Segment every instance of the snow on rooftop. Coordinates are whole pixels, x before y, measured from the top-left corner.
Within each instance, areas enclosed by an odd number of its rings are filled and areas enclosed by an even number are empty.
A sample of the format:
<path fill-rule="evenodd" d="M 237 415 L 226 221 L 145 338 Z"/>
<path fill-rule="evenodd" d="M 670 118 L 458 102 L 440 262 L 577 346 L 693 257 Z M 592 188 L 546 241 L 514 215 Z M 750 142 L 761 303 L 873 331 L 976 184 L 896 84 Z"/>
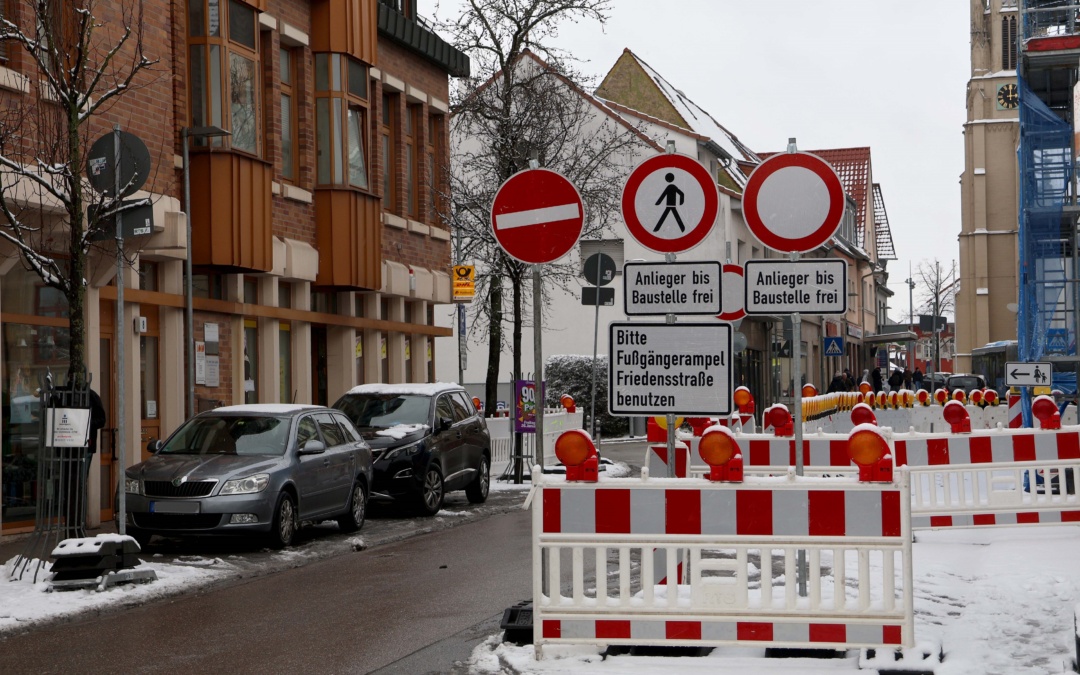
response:
<path fill-rule="evenodd" d="M 446 391 L 462 389 L 458 384 L 437 382 L 428 384 L 386 384 L 378 383 L 359 385 L 349 390 L 346 394 L 391 394 L 414 395 L 433 396 Z"/>

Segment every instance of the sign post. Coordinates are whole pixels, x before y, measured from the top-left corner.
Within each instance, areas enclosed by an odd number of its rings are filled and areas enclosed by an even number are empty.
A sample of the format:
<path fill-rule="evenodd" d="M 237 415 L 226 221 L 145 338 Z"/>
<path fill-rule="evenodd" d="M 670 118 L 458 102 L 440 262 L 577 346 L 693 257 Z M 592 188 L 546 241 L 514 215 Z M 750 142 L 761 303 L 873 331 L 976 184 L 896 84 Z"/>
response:
<path fill-rule="evenodd" d="M 1005 374 L 1006 385 L 1010 387 L 1029 387 L 1050 386 L 1052 379 L 1052 362 L 1006 362 Z"/>
<path fill-rule="evenodd" d="M 842 220 L 845 202 L 843 186 L 831 165 L 815 155 L 798 152 L 795 138 L 789 138 L 786 152 L 772 156 L 757 167 L 748 178 L 743 197 L 743 215 L 748 228 L 765 246 L 790 254 L 790 267 L 786 270 L 774 270 L 774 277 L 768 277 L 764 271 L 753 272 L 747 261 L 746 314 L 766 314 L 750 304 L 757 294 L 764 304 L 790 305 L 793 331 L 792 366 L 793 409 L 795 439 L 796 475 L 803 475 L 801 339 L 801 312 L 810 307 L 815 314 L 843 314 L 846 310 L 846 262 L 838 260 L 845 273 L 830 277 L 827 267 L 817 271 L 814 280 L 823 286 L 812 293 L 796 288 L 800 274 L 800 253 L 812 251 L 825 243 L 834 235 Z M 801 597 L 807 594 L 807 570 L 805 549 L 798 550 L 798 589 Z M 753 288 L 771 280 L 791 288 L 771 295 Z M 823 264 L 827 261 L 814 259 L 812 264 Z"/>
<path fill-rule="evenodd" d="M 590 431 L 595 443 L 597 439 L 596 428 L 596 391 L 597 369 L 596 362 L 598 341 L 599 312 L 601 287 L 610 283 L 614 278 L 616 269 L 614 260 L 605 253 L 595 253 L 586 259 L 584 265 L 584 273 L 587 281 L 594 284 L 595 293 L 594 318 L 594 346 L 591 365 L 592 365 L 590 397 Z"/>

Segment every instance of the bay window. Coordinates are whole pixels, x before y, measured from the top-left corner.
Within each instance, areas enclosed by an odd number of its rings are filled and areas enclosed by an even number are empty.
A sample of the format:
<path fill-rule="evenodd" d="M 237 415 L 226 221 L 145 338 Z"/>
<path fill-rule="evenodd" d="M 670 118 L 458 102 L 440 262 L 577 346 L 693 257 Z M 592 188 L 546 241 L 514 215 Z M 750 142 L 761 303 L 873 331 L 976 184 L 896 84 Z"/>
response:
<path fill-rule="evenodd" d="M 331 53 L 315 54 L 316 124 L 316 178 L 319 185 L 349 186 L 365 190 L 369 190 L 367 151 L 368 107 L 367 66 L 343 54 Z"/>

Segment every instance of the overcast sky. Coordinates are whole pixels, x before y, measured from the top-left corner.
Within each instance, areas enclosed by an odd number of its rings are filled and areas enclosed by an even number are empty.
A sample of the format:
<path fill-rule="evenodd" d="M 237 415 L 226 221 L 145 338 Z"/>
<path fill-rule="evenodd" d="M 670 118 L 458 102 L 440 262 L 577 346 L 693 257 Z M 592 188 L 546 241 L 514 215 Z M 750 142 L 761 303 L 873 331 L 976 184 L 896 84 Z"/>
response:
<path fill-rule="evenodd" d="M 970 70 L 969 3 L 958 0 L 908 0 L 902 3 L 873 0 L 614 0 L 612 13 L 603 29 L 596 23 L 566 24 L 556 44 L 586 61 L 580 67 L 599 81 L 627 47 L 755 151 L 779 151 L 793 135 L 802 150 L 870 146 L 874 181 L 881 185 L 898 259 L 888 263 L 889 286 L 895 293 L 889 314 L 895 321 L 907 322 L 909 300 L 906 283 L 910 263 L 916 275 L 920 263 L 937 258 L 947 265 L 958 258 L 957 236 L 960 230 L 960 175 L 964 167 L 962 126 L 965 119 L 965 89 Z M 438 18 L 448 18 L 458 11 L 460 0 L 438 1 Z M 420 14 L 436 15 L 436 2 L 420 0 Z M 915 292 L 916 314 L 919 301 L 919 288 Z"/>

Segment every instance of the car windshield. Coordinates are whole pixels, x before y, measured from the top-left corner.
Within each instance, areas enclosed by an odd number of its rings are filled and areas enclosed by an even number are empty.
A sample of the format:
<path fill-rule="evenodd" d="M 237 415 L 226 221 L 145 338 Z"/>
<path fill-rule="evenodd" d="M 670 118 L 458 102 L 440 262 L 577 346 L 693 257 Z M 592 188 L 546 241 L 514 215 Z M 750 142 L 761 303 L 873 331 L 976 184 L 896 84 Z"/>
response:
<path fill-rule="evenodd" d="M 215 416 L 198 416 L 188 421 L 161 449 L 158 454 L 173 455 L 183 454 L 202 455 L 264 455 L 281 456 L 286 452 L 290 421 L 290 417 L 230 415 Z"/>
<path fill-rule="evenodd" d="M 354 423 L 358 429 L 384 429 L 399 425 L 420 425 L 429 423 L 430 397 L 422 395 L 388 394 L 351 394 L 342 398 L 335 406 L 344 412 Z"/>
<path fill-rule="evenodd" d="M 948 387 L 953 390 L 960 389 L 968 391 L 980 388 L 981 386 L 979 378 L 972 376 L 955 376 L 948 379 Z"/>

